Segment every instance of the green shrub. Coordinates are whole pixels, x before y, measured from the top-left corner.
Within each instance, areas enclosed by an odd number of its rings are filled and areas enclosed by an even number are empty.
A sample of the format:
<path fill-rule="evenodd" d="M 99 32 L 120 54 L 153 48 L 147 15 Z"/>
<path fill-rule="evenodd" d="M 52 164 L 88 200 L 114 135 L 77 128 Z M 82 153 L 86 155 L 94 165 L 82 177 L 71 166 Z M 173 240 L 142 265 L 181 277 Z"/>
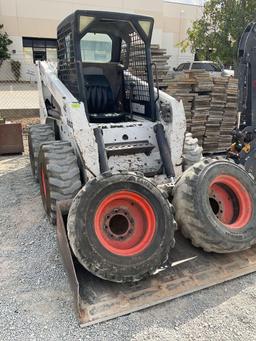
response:
<path fill-rule="evenodd" d="M 2 31 L 3 27 L 4 26 L 0 24 L 0 67 L 2 63 L 5 60 L 10 58 L 10 54 L 8 50 L 8 47 L 12 42 L 9 38 L 7 33 Z"/>

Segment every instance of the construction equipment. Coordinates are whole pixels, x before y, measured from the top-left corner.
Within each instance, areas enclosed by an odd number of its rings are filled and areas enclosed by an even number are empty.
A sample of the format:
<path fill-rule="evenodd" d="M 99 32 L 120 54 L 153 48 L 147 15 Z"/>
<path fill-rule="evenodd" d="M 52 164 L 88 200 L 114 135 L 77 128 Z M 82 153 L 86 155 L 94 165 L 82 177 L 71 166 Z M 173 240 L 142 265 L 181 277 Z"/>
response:
<path fill-rule="evenodd" d="M 150 46 L 154 20 L 149 17 L 119 13 L 91 11 L 77 11 L 65 19 L 58 27 L 58 69 L 49 62 L 38 62 L 38 84 L 40 95 L 40 112 L 41 124 L 32 126 L 29 131 L 29 147 L 32 171 L 35 179 L 39 181 L 43 205 L 52 223 L 57 223 L 57 232 L 61 252 L 73 286 L 78 304 L 83 308 L 86 302 L 80 300 L 84 286 L 85 274 L 89 274 L 92 289 L 94 277 L 104 287 L 106 280 L 121 283 L 137 296 L 150 294 L 154 280 L 146 280 L 139 283 L 147 283 L 148 291 L 138 290 L 137 282 L 164 269 L 172 257 L 175 242 L 174 235 L 177 225 L 174 215 L 174 205 L 178 224 L 185 237 L 191 239 L 193 244 L 207 251 L 226 253 L 248 249 L 256 242 L 256 216 L 254 205 L 256 198 L 255 183 L 248 173 L 235 164 L 225 160 L 209 159 L 200 160 L 182 173 L 183 167 L 182 156 L 186 127 L 183 105 L 170 96 L 160 91 L 153 81 L 153 70 L 157 74 L 156 66 L 151 63 Z M 194 142 L 185 141 L 186 160 L 190 162 L 200 153 Z M 97 321 L 116 316 L 132 310 L 121 309 L 95 319 L 88 317 L 87 321 Z M 167 294 L 152 300 L 152 305 L 175 296 Z M 185 249 L 181 252 L 187 261 L 193 259 L 194 249 L 191 245 L 192 255 Z M 218 282 L 240 275 L 239 271 L 229 276 L 220 276 Z M 110 289 L 122 284 L 108 283 L 112 298 L 117 294 Z M 98 298 L 102 304 L 109 305 L 103 296 Z M 121 305 L 119 294 L 116 304 Z M 196 285 L 194 291 L 204 286 Z M 160 275 L 158 286 L 163 279 Z M 137 310 L 144 306 L 139 304 Z"/>
<path fill-rule="evenodd" d="M 255 160 L 256 156 L 256 83 L 256 23 L 252 22 L 247 26 L 242 35 L 240 40 L 238 52 L 238 67 L 239 89 L 239 120 L 237 128 L 233 134 L 233 143 L 229 151 L 228 156 L 237 162 L 245 166 L 246 170 L 256 176 L 256 164 Z"/>

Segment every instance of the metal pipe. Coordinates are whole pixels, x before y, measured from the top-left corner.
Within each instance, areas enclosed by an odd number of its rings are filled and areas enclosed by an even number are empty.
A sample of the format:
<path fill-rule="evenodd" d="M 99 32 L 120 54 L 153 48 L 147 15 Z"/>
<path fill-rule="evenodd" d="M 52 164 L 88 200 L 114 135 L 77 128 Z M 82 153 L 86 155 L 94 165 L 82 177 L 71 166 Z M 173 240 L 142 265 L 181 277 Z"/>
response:
<path fill-rule="evenodd" d="M 171 152 L 168 142 L 166 138 L 164 128 L 162 124 L 161 123 L 157 123 L 154 127 L 154 131 L 156 135 L 157 142 L 163 164 L 167 177 L 172 178 L 176 177 L 175 176 L 174 168 L 172 163 Z"/>
<path fill-rule="evenodd" d="M 101 128 L 94 128 L 94 133 L 96 141 L 98 146 L 99 160 L 100 168 L 100 172 L 103 173 L 109 171 L 109 168 L 108 161 L 103 138 L 103 133 Z"/>

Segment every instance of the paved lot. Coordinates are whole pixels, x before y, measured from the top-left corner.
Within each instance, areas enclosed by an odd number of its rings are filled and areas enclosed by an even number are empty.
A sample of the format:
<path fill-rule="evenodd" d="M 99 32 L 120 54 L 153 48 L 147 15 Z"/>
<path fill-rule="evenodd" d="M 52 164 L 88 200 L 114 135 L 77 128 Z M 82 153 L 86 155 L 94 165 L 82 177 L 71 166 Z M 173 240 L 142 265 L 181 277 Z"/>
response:
<path fill-rule="evenodd" d="M 250 275 L 152 308 L 84 329 L 79 328 L 73 311 L 71 294 L 58 250 L 54 228 L 47 222 L 41 203 L 38 185 L 33 182 L 30 171 L 28 156 L 0 157 L 0 309 L 0 339 L 5 341 L 24 340 L 107 340 L 111 341 L 130 340 L 166 340 L 170 341 L 175 340 L 256 340 L 256 274 Z"/>

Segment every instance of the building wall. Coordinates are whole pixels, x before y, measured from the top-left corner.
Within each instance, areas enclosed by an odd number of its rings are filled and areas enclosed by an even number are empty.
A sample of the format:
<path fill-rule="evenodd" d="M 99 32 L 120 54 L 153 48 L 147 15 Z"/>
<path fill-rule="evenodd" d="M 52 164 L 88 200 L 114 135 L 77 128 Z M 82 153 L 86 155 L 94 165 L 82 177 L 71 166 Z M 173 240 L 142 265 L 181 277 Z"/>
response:
<path fill-rule="evenodd" d="M 185 38 L 187 29 L 195 19 L 199 18 L 202 12 L 202 7 L 198 6 L 173 3 L 162 0 L 109 0 L 107 1 L 99 0 L 5 0 L 0 0 L 0 23 L 3 25 L 13 42 L 9 49 L 17 51 L 12 56 L 13 59 L 23 59 L 23 52 L 22 37 L 56 38 L 56 28 L 59 22 L 69 14 L 77 9 L 88 9 L 127 12 L 146 15 L 153 16 L 155 20 L 155 26 L 153 36 L 153 43 L 159 44 L 162 48 L 166 48 L 167 52 L 170 56 L 170 66 L 173 67 L 184 61 L 189 61 L 193 59 L 193 55 L 189 52 L 181 53 L 180 49 L 177 47 L 177 43 Z"/>

